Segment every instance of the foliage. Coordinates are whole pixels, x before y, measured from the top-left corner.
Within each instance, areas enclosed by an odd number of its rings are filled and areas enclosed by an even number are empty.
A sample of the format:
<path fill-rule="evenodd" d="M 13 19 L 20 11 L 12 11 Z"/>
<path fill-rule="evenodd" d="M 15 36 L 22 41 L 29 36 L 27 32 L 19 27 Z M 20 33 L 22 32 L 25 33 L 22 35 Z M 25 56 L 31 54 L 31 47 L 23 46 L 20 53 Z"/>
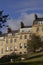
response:
<path fill-rule="evenodd" d="M 7 27 L 9 25 L 4 24 L 7 22 L 7 17 L 10 15 L 3 15 L 3 11 L 0 11 L 0 35 L 2 35 L 2 29 L 3 27 Z"/>
<path fill-rule="evenodd" d="M 20 55 L 12 54 L 10 55 L 6 55 L 1 58 L 0 59 L 0 63 L 9 62 L 11 61 L 11 58 L 14 62 L 19 56 L 20 58 Z"/>
<path fill-rule="evenodd" d="M 41 48 L 42 46 L 41 38 L 40 37 L 35 35 L 36 34 L 32 34 L 31 39 L 32 40 L 28 40 L 27 45 L 27 47 L 28 51 L 32 51 L 35 52 L 36 50 Z"/>

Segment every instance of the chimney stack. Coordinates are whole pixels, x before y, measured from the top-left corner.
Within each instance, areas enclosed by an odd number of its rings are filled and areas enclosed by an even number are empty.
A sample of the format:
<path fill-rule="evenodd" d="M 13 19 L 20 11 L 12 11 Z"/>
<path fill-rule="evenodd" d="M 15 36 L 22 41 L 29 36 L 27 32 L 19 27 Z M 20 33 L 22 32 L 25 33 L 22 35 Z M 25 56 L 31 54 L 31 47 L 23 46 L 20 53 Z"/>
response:
<path fill-rule="evenodd" d="M 7 32 L 10 33 L 12 31 L 10 27 L 8 25 Z"/>
<path fill-rule="evenodd" d="M 37 14 L 34 15 L 36 21 L 37 18 Z"/>
<path fill-rule="evenodd" d="M 20 27 L 23 28 L 24 27 L 24 23 L 22 22 L 20 22 Z"/>

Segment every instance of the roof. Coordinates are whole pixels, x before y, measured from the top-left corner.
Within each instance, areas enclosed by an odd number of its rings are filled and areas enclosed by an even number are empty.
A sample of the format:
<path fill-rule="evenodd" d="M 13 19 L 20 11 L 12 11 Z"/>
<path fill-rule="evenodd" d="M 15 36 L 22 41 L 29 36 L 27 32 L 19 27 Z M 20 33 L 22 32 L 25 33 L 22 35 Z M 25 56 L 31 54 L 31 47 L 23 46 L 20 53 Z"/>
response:
<path fill-rule="evenodd" d="M 29 26 L 24 26 L 24 28 L 31 28 L 32 26 L 33 25 Z"/>
<path fill-rule="evenodd" d="M 38 22 L 43 21 L 43 18 L 38 18 L 34 20 L 33 23 L 33 24 L 37 24 Z"/>
<path fill-rule="evenodd" d="M 19 31 L 20 30 L 15 30 L 10 33 L 18 33 Z"/>
<path fill-rule="evenodd" d="M 16 30 L 12 31 L 8 33 L 8 32 L 1 35 L 0 36 L 0 37 L 7 36 L 9 34 L 14 34 L 19 32 L 19 30 Z"/>
<path fill-rule="evenodd" d="M 33 26 L 31 25 L 29 26 L 24 26 L 21 28 L 31 28 Z"/>
<path fill-rule="evenodd" d="M 43 18 L 38 18 L 34 21 L 43 21 Z"/>

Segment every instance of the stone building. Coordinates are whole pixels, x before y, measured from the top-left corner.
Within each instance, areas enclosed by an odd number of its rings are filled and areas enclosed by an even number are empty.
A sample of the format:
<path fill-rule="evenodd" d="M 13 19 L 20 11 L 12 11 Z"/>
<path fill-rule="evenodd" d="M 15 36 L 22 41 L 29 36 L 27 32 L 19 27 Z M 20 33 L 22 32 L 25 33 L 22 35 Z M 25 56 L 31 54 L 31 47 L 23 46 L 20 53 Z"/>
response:
<path fill-rule="evenodd" d="M 8 55 L 12 53 L 21 54 L 26 54 L 27 52 L 27 40 L 30 40 L 31 38 L 31 34 L 35 33 L 35 34 L 40 36 L 43 41 L 43 18 L 38 18 L 36 14 L 35 13 L 35 18 L 32 25 L 30 26 L 25 26 L 23 22 L 21 22 L 20 26 L 21 24 L 21 26 L 19 30 L 11 31 L 12 30 L 8 28 L 8 32 L 5 34 L 0 36 L 0 58 L 5 55 Z"/>

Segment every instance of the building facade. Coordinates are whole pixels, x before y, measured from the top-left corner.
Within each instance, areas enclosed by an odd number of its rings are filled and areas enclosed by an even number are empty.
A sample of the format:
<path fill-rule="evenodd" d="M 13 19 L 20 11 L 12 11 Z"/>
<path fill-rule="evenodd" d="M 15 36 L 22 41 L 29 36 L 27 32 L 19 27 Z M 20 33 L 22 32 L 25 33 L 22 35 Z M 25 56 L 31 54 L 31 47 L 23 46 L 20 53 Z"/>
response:
<path fill-rule="evenodd" d="M 38 18 L 36 14 L 35 16 L 35 20 L 34 20 L 32 25 L 30 26 L 24 26 L 24 24 L 25 23 L 21 22 L 21 26 L 19 30 L 11 31 L 10 32 L 8 31 L 9 32 L 4 35 L 0 36 L 0 58 L 5 55 L 8 55 L 12 53 L 21 54 L 27 54 L 27 40 L 30 40 L 31 38 L 31 34 L 35 33 L 35 34 L 40 36 L 42 39 L 43 41 L 43 18 Z"/>

